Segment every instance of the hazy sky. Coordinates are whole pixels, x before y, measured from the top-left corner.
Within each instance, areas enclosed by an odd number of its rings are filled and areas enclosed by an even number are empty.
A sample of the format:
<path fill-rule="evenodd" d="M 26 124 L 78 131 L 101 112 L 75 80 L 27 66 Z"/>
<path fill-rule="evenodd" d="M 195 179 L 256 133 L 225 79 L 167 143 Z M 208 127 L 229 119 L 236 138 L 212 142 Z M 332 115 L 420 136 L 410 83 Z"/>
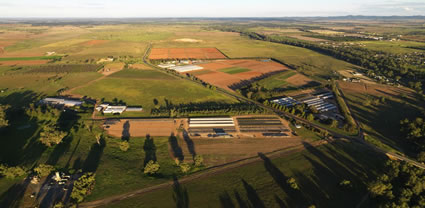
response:
<path fill-rule="evenodd" d="M 349 15 L 425 15 L 425 0 L 211 0 L 207 1 L 203 0 L 94 0 L 0 0 L 0 17 L 276 17 L 299 16 L 326 16 Z"/>

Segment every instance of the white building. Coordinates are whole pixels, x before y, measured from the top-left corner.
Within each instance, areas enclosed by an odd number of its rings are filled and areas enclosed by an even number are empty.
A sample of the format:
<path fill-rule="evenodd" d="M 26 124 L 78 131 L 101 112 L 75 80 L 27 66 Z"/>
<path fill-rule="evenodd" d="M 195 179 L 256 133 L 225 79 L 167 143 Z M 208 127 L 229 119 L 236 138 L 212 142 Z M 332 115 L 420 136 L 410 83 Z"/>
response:
<path fill-rule="evenodd" d="M 120 114 L 124 112 L 126 110 L 127 106 L 107 106 L 103 111 L 103 113 L 108 114 L 116 114 L 116 113 Z"/>

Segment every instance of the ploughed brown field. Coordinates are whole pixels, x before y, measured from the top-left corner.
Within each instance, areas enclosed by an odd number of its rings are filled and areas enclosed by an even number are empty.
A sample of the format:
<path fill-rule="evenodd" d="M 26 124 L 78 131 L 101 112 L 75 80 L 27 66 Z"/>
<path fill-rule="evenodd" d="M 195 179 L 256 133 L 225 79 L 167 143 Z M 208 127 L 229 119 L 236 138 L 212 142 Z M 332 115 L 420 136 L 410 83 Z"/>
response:
<path fill-rule="evenodd" d="M 240 83 L 244 81 L 248 81 L 252 79 L 269 73 L 281 71 L 289 69 L 285 66 L 276 62 L 270 61 L 265 62 L 258 60 L 243 60 L 218 60 L 210 63 L 200 64 L 198 65 L 204 68 L 203 70 L 199 70 L 192 72 L 195 76 L 204 81 L 213 85 L 226 89 L 231 89 L 230 86 Z M 248 69 L 249 71 L 242 72 L 233 74 L 226 73 L 219 70 L 228 69 L 229 68 L 239 68 Z"/>
<path fill-rule="evenodd" d="M 226 58 L 222 53 L 215 48 L 153 48 L 149 56 L 149 59 L 222 59 Z"/>
<path fill-rule="evenodd" d="M 148 135 L 153 136 L 169 136 L 172 134 L 176 134 L 176 130 L 175 123 L 173 119 L 148 119 L 142 120 L 144 119 L 125 120 L 123 119 L 115 124 L 111 125 L 107 129 L 108 134 L 117 137 L 127 136 L 130 137 L 144 137 Z"/>

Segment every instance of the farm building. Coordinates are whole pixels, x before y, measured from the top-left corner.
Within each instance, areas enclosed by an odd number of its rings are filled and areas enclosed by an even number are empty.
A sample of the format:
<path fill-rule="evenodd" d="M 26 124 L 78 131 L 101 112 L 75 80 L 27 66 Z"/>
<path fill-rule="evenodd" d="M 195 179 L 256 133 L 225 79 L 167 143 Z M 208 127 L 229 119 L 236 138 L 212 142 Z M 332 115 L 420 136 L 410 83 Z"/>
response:
<path fill-rule="evenodd" d="M 323 93 L 314 94 L 313 96 L 309 96 L 302 99 L 300 101 L 306 104 L 315 108 L 320 112 L 325 112 L 337 109 L 337 107 L 333 104 L 326 101 L 326 99 L 334 98 L 333 97 L 333 93 L 331 92 L 321 92 Z"/>
<path fill-rule="evenodd" d="M 110 105 L 106 107 L 103 111 L 103 113 L 110 114 L 116 114 L 116 113 L 120 114 L 124 112 L 126 110 L 127 106 L 110 106 Z"/>
<path fill-rule="evenodd" d="M 78 100 L 67 99 L 61 98 L 45 98 L 40 101 L 42 104 L 55 105 L 62 105 L 68 107 L 80 106 L 84 103 L 82 101 Z"/>
<path fill-rule="evenodd" d="M 126 111 L 133 112 L 138 112 L 143 111 L 143 108 L 139 106 L 130 106 L 126 108 Z"/>
<path fill-rule="evenodd" d="M 203 67 L 195 65 L 186 65 L 184 66 L 178 66 L 170 67 L 169 69 L 175 70 L 176 71 L 180 73 L 191 71 L 204 69 Z"/>
<path fill-rule="evenodd" d="M 278 103 L 276 104 L 282 105 L 288 107 L 295 105 L 300 104 L 300 103 L 291 97 L 285 97 L 283 98 L 272 100 L 273 103 Z"/>
<path fill-rule="evenodd" d="M 189 132 L 191 136 L 197 136 L 218 137 L 231 137 L 233 136 L 228 133 L 236 133 L 235 125 L 233 119 L 234 118 L 226 117 L 223 117 L 219 118 L 190 118 L 189 121 Z"/>
<path fill-rule="evenodd" d="M 174 64 L 159 64 L 158 67 L 166 69 L 177 66 Z"/>

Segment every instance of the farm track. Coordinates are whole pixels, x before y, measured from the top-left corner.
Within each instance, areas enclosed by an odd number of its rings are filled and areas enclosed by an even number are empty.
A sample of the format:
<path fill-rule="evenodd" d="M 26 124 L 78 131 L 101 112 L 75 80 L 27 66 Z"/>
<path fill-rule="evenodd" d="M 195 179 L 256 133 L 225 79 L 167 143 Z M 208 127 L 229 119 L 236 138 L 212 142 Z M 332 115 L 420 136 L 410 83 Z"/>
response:
<path fill-rule="evenodd" d="M 189 176 L 179 179 L 179 184 L 184 184 L 190 182 L 194 180 L 212 176 L 231 170 L 246 166 L 255 163 L 263 161 L 259 156 L 255 156 L 224 164 L 211 167 L 199 172 Z M 174 181 L 168 182 L 153 186 L 136 190 L 131 192 L 119 195 L 113 196 L 98 200 L 90 202 L 82 203 L 77 207 L 84 208 L 89 208 L 103 206 L 114 203 L 131 198 L 145 194 L 155 191 L 167 188 L 173 185 Z M 275 158 L 292 154 L 298 152 L 302 151 L 306 148 L 303 144 L 292 147 L 282 149 L 267 153 L 262 153 L 271 158 Z M 320 141 L 310 142 L 311 147 L 307 147 L 309 148 L 313 148 L 329 142 L 321 139 Z"/>

